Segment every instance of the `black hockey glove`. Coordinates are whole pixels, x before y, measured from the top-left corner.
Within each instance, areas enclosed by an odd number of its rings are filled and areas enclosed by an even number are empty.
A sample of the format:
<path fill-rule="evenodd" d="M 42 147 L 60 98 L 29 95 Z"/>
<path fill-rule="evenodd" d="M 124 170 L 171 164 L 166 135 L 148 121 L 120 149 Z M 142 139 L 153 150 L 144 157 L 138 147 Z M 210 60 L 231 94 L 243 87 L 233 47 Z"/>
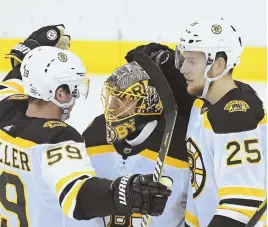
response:
<path fill-rule="evenodd" d="M 23 42 L 18 44 L 13 48 L 11 50 L 9 54 L 6 54 L 6 58 L 10 58 L 12 67 L 14 68 L 18 63 L 21 63 L 26 54 L 31 50 L 39 46 L 55 46 L 62 49 L 68 49 L 70 46 L 70 36 L 65 34 L 64 33 L 65 26 L 62 24 L 58 24 L 60 25 L 52 25 L 43 27 L 34 32 Z"/>
<path fill-rule="evenodd" d="M 160 43 L 149 43 L 149 44 L 136 47 L 136 48 L 129 51 L 125 57 L 128 63 L 132 61 L 135 53 L 141 51 L 139 52 L 143 52 L 149 56 L 153 61 L 157 63 L 157 64 L 164 73 L 169 71 L 171 68 L 175 67 L 175 62 L 174 57 L 175 51 L 169 48 L 168 46 L 159 44 Z"/>
<path fill-rule="evenodd" d="M 158 216 L 162 214 L 165 208 L 166 203 L 168 198 L 171 194 L 172 179 L 168 177 L 162 177 L 161 180 L 162 183 L 156 182 L 153 181 L 153 175 L 140 175 L 136 174 L 134 175 L 128 174 L 115 180 L 111 185 L 111 190 L 113 191 L 115 204 L 118 214 L 123 215 L 130 215 L 134 213 L 148 214 L 154 216 Z"/>

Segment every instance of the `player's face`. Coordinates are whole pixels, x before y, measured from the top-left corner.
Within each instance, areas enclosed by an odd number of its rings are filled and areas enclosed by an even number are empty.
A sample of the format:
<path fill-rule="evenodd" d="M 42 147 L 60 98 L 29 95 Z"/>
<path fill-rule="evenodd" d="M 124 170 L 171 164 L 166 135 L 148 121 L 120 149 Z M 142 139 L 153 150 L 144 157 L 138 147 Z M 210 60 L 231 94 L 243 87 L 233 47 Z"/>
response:
<path fill-rule="evenodd" d="M 72 95 L 70 94 L 68 94 L 64 92 L 61 94 L 62 99 L 60 100 L 62 104 L 63 103 L 70 103 L 72 99 Z M 69 106 L 69 110 L 66 120 L 70 118 L 70 115 L 72 110 L 75 103 L 75 101 Z"/>
<path fill-rule="evenodd" d="M 119 118 L 123 118 L 131 115 L 134 113 L 135 113 L 137 102 L 134 100 L 126 99 L 113 96 L 109 96 L 108 101 L 108 108 L 109 112 L 113 114 L 115 117 Z"/>
<path fill-rule="evenodd" d="M 71 110 L 72 112 L 73 107 L 75 104 L 76 99 L 74 99 L 74 102 L 70 105 L 68 114 L 66 120 L 70 118 Z M 67 98 L 70 100 L 68 101 L 71 102 L 72 96 Z M 71 99 L 69 99 L 69 98 L 70 98 Z"/>
<path fill-rule="evenodd" d="M 189 52 L 185 51 L 183 55 L 185 59 L 182 65 L 180 70 L 182 74 L 184 74 L 185 80 L 186 78 L 187 88 L 187 92 L 192 95 L 197 96 L 201 96 L 204 88 L 205 82 L 204 74 L 206 66 L 206 62 L 204 53 L 200 52 Z"/>

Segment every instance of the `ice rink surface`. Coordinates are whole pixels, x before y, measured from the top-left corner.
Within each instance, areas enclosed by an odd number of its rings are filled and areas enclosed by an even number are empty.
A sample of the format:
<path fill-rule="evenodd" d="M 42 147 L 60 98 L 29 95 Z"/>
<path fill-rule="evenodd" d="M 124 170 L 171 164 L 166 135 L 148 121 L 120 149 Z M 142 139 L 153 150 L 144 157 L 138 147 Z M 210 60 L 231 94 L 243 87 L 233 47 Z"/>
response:
<path fill-rule="evenodd" d="M 107 77 L 108 76 L 96 76 L 90 75 L 90 87 L 89 94 L 87 99 L 80 98 L 76 101 L 76 105 L 75 105 L 70 118 L 67 122 L 74 127 L 81 133 L 85 130 L 91 121 L 97 116 L 103 112 L 103 108 L 101 100 L 101 91 L 103 84 Z M 258 94 L 260 98 L 264 101 L 264 105 L 267 109 L 267 84 L 262 82 L 250 82 L 250 84 L 255 90 Z M 6 74 L 2 73 L 0 75 L 0 79 Z"/>

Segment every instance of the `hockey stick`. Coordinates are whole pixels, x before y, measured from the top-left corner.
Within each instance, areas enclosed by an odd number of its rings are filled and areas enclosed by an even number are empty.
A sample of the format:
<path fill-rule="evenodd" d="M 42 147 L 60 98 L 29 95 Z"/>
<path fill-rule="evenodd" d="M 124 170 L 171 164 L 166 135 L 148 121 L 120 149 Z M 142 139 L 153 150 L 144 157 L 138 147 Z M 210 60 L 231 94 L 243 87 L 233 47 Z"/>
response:
<path fill-rule="evenodd" d="M 266 210 L 267 208 L 267 197 L 261 204 L 253 216 L 246 225 L 245 227 L 254 227 L 261 218 Z"/>
<path fill-rule="evenodd" d="M 164 162 L 169 149 L 170 144 L 177 115 L 177 104 L 169 85 L 165 77 L 162 72 L 156 64 L 156 63 L 151 60 L 149 56 L 141 52 L 137 52 L 134 56 L 134 60 L 143 68 L 152 80 L 154 86 L 159 94 L 161 100 L 163 104 L 164 111 L 166 123 L 164 134 L 162 139 L 158 156 L 153 176 L 153 181 L 159 181 L 162 175 L 164 166 Z M 151 217 L 150 215 L 143 215 L 141 226 L 144 227 L 149 226 L 149 224 Z"/>

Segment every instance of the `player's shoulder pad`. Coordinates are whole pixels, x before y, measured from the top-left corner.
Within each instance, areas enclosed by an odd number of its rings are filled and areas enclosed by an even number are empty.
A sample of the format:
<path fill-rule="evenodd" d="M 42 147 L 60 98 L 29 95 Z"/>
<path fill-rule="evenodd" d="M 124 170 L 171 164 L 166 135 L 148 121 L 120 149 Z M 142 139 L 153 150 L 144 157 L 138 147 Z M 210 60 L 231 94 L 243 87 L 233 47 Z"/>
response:
<path fill-rule="evenodd" d="M 102 115 L 97 116 L 89 125 L 82 135 L 85 141 L 86 145 L 86 147 L 90 147 L 104 145 L 109 144 L 107 143 L 106 134 L 106 121 L 103 113 Z"/>
<path fill-rule="evenodd" d="M 5 122 L 13 115 L 20 111 L 26 112 L 25 111 L 27 110 L 28 106 L 28 96 L 21 94 L 17 94 L 4 98 L 6 99 L 1 100 L 0 105 L 1 105 L 0 110 L 0 123 Z"/>
<path fill-rule="evenodd" d="M 72 127 L 66 123 L 62 121 L 54 119 L 53 120 L 49 119 L 42 119 L 34 118 L 36 119 L 32 119 L 32 122 L 28 129 L 24 130 L 20 136 L 24 138 L 25 139 L 29 140 L 38 144 L 55 144 L 60 143 L 66 141 L 73 141 L 79 143 L 84 143 L 84 141 L 82 137 L 77 130 Z"/>
<path fill-rule="evenodd" d="M 64 122 L 59 120 L 48 120 L 50 121 L 46 121 L 43 125 L 43 130 L 47 132 L 47 133 L 52 132 L 53 132 L 54 136 L 52 137 L 50 137 L 49 142 L 52 143 L 58 143 L 66 141 L 71 141 L 69 140 L 79 143 L 84 143 L 82 136 L 76 129 Z"/>
<path fill-rule="evenodd" d="M 28 102 L 28 96 L 23 94 L 15 94 L 13 95 L 12 95 L 6 98 L 5 100 L 19 101 L 23 100 Z"/>
<path fill-rule="evenodd" d="M 234 89 L 227 93 L 219 102 L 212 106 L 205 117 L 204 121 L 208 121 L 204 125 L 211 129 L 216 133 L 231 133 L 247 131 L 256 129 L 258 125 L 264 123 L 265 113 L 262 102 L 259 98 L 253 88 L 248 85 L 243 83 L 239 83 L 239 89 Z"/>

